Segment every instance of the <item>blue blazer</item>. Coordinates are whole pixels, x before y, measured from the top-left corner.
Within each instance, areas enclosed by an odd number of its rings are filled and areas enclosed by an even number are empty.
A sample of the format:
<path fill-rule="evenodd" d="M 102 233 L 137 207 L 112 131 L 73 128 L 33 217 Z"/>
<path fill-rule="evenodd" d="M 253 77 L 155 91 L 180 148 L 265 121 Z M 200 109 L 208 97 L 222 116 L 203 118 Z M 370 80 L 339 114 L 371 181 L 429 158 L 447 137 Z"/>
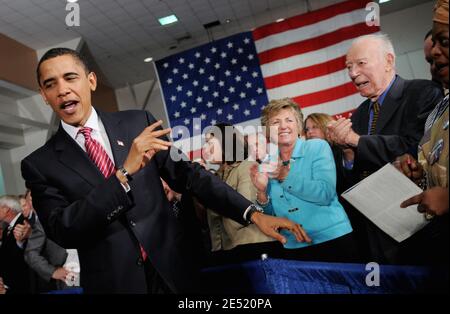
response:
<path fill-rule="evenodd" d="M 265 213 L 281 217 L 285 217 L 302 225 L 313 241 L 311 244 L 297 242 L 294 236 L 288 232 L 281 231 L 287 239 L 286 248 L 300 248 L 328 241 L 350 233 L 352 229 L 348 218 L 342 206 L 339 202 L 336 192 L 336 182 L 335 161 L 329 144 L 325 140 L 315 139 L 306 141 L 298 139 L 291 157 L 289 174 L 281 184 L 277 179 L 269 179 L 268 192 L 271 201 L 264 208 Z"/>

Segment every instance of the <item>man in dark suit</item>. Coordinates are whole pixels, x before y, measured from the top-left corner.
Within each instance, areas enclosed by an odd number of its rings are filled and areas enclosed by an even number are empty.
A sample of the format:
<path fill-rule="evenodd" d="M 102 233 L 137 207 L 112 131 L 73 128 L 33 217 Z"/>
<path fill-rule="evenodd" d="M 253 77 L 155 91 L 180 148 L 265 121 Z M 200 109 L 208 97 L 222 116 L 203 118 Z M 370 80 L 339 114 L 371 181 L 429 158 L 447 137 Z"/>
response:
<path fill-rule="evenodd" d="M 5 222 L 7 225 L 3 231 L 2 242 L 0 249 L 0 277 L 3 277 L 3 281 L 8 287 L 8 294 L 23 294 L 32 292 L 29 275 L 29 269 L 24 260 L 24 251 L 25 243 L 31 232 L 31 228 L 24 218 L 18 197 L 10 196 L 7 195 L 0 197 L 0 223 Z"/>
<path fill-rule="evenodd" d="M 262 214 L 247 200 L 198 165 L 178 159 L 182 153 L 172 147 L 165 137 L 171 130 L 159 128 L 163 121 L 157 121 L 146 111 L 128 111 L 113 113 L 105 113 L 95 110 L 91 104 L 91 93 L 96 89 L 96 76 L 88 68 L 80 55 L 70 49 L 56 48 L 49 51 L 42 57 L 38 65 L 37 74 L 42 96 L 62 120 L 59 130 L 47 143 L 22 161 L 22 174 L 33 195 L 33 204 L 48 236 L 63 247 L 78 249 L 81 271 L 81 285 L 87 293 L 144 293 L 185 292 L 192 291 L 192 284 L 198 282 L 197 273 L 191 263 L 191 257 L 180 249 L 177 220 L 165 196 L 161 182 L 160 176 L 177 192 L 192 194 L 207 206 L 242 223 L 251 220 L 264 232 L 281 241 L 286 240 L 276 231 L 280 228 L 286 228 L 294 232 L 299 240 L 303 240 L 303 230 L 297 225 L 287 220 Z"/>
<path fill-rule="evenodd" d="M 416 153 L 418 143 L 423 134 L 425 121 L 429 113 L 443 96 L 439 86 L 433 82 L 426 80 L 406 80 L 395 74 L 395 54 L 392 44 L 386 35 L 368 35 L 356 39 L 352 44 L 346 56 L 346 64 L 349 75 L 360 94 L 367 99 L 356 110 L 352 115 L 351 120 L 342 118 L 330 126 L 330 132 L 337 143 L 345 147 L 351 147 L 354 151 L 354 158 L 350 160 L 344 160 L 345 167 L 355 183 L 366 177 L 405 152 Z M 355 211 L 349 214 L 361 250 L 368 249 L 366 259 L 383 263 L 395 263 L 399 261 L 399 245 L 392 239 Z"/>

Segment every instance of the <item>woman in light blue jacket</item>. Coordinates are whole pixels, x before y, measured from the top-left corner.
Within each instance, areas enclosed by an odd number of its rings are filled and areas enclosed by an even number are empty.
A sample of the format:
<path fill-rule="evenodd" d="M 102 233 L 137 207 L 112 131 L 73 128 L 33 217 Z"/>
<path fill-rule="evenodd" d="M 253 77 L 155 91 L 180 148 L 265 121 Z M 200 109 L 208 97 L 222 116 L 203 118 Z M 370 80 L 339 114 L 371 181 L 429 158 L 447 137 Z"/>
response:
<path fill-rule="evenodd" d="M 278 165 L 272 173 L 262 171 L 271 167 L 251 167 L 251 179 L 257 190 L 257 202 L 263 208 L 265 213 L 287 218 L 301 225 L 313 242 L 298 242 L 288 233 L 283 234 L 288 240 L 284 247 L 284 258 L 321 261 L 345 262 L 354 261 L 356 256 L 352 235 L 352 228 L 347 216 L 336 195 L 336 178 L 334 158 L 330 147 L 326 141 L 319 139 L 305 141 L 299 137 L 303 129 L 303 115 L 298 105 L 290 99 L 272 100 L 262 112 L 261 122 L 270 132 L 269 139 L 278 145 Z"/>

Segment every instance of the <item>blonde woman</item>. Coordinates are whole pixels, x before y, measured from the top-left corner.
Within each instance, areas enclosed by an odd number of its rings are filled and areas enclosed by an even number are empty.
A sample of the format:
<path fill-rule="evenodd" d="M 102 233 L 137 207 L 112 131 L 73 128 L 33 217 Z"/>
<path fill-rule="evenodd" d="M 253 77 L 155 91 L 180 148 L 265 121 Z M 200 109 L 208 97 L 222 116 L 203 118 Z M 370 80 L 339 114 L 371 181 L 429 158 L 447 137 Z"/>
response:
<path fill-rule="evenodd" d="M 288 218 L 302 225 L 311 240 L 308 242 L 298 243 L 295 239 L 286 234 L 288 240 L 283 251 L 283 257 L 291 259 L 342 262 L 353 261 L 355 251 L 352 236 L 352 228 L 345 212 L 338 200 L 336 193 L 336 180 L 335 165 L 332 152 L 327 142 L 321 139 L 314 139 L 306 141 L 300 138 L 303 128 L 303 115 L 298 105 L 289 98 L 278 100 L 272 100 L 265 108 L 262 113 L 261 122 L 266 128 L 271 130 L 269 136 L 271 141 L 278 144 L 279 170 L 274 174 L 259 171 L 257 166 L 251 167 L 251 179 L 257 190 L 257 202 L 264 208 L 264 212 L 271 215 Z"/>

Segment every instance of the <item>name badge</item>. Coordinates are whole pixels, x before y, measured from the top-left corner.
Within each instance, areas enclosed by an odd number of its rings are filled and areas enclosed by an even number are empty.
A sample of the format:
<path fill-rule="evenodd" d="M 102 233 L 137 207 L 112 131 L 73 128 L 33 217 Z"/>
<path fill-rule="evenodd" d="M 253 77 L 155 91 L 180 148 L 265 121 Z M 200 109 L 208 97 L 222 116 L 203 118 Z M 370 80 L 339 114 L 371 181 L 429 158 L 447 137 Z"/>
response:
<path fill-rule="evenodd" d="M 429 154 L 430 154 L 429 161 L 431 165 L 435 164 L 439 159 L 444 147 L 444 140 L 442 139 L 440 139 L 434 146 L 432 150 Z"/>

